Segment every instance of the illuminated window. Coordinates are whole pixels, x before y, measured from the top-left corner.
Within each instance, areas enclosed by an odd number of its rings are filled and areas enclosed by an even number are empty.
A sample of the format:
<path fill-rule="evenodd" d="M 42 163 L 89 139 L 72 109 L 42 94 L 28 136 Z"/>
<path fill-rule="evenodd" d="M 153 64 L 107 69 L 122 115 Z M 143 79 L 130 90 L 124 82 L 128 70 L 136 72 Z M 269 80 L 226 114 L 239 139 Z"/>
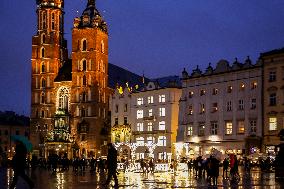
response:
<path fill-rule="evenodd" d="M 189 115 L 192 115 L 193 113 L 193 106 L 191 104 L 189 107 Z"/>
<path fill-rule="evenodd" d="M 251 85 L 251 89 L 256 89 L 257 87 L 257 82 L 252 82 Z"/>
<path fill-rule="evenodd" d="M 143 105 L 143 98 L 137 98 L 137 105 Z"/>
<path fill-rule="evenodd" d="M 143 123 L 137 123 L 137 131 L 143 131 Z"/>
<path fill-rule="evenodd" d="M 257 130 L 257 120 L 250 120 L 250 134 L 256 134 Z"/>
<path fill-rule="evenodd" d="M 251 99 L 251 109 L 256 109 L 256 99 Z"/>
<path fill-rule="evenodd" d="M 156 145 L 161 146 L 166 146 L 166 136 L 159 136 L 158 139 L 158 144 Z"/>
<path fill-rule="evenodd" d="M 187 136 L 192 136 L 193 134 L 193 127 L 191 123 L 187 128 Z"/>
<path fill-rule="evenodd" d="M 271 93 L 269 96 L 269 105 L 272 106 L 276 106 L 276 93 Z"/>
<path fill-rule="evenodd" d="M 81 42 L 81 49 L 82 51 L 86 51 L 87 49 L 87 40 L 85 39 L 84 38 Z"/>
<path fill-rule="evenodd" d="M 143 110 L 137 110 L 137 119 L 143 118 Z"/>
<path fill-rule="evenodd" d="M 211 135 L 217 135 L 218 131 L 218 126 L 217 122 L 211 122 Z"/>
<path fill-rule="evenodd" d="M 212 106 L 212 112 L 216 112 L 218 109 L 218 103 L 213 103 Z"/>
<path fill-rule="evenodd" d="M 164 117 L 165 115 L 165 108 L 159 108 L 159 116 Z"/>
<path fill-rule="evenodd" d="M 205 104 L 200 104 L 200 114 L 206 113 L 205 112 Z"/>
<path fill-rule="evenodd" d="M 152 122 L 148 122 L 147 127 L 148 132 L 149 131 L 153 131 L 153 123 Z"/>
<path fill-rule="evenodd" d="M 198 130 L 198 136 L 204 136 L 205 134 L 205 123 L 199 123 Z"/>
<path fill-rule="evenodd" d="M 165 95 L 159 95 L 159 102 L 161 103 L 165 102 L 165 97 L 166 99 Z"/>
<path fill-rule="evenodd" d="M 227 104 L 227 111 L 232 111 L 232 101 L 228 101 Z"/>
<path fill-rule="evenodd" d="M 243 100 L 239 100 L 239 110 L 244 110 L 244 101 Z"/>
<path fill-rule="evenodd" d="M 160 121 L 159 124 L 159 130 L 165 130 L 165 121 Z"/>
<path fill-rule="evenodd" d="M 270 117 L 269 120 L 269 129 L 270 131 L 277 130 L 277 118 L 275 117 Z"/>
<path fill-rule="evenodd" d="M 226 133 L 224 134 L 228 135 L 232 135 L 233 131 L 232 121 L 231 123 L 231 121 L 227 121 L 225 124 L 226 128 Z"/>
<path fill-rule="evenodd" d="M 148 99 L 148 104 L 152 104 L 153 102 L 153 96 L 149 96 Z"/>
<path fill-rule="evenodd" d="M 237 125 L 238 123 L 238 134 L 244 134 L 245 132 L 245 124 L 244 120 L 239 120 L 241 121 L 238 121 Z"/>
<path fill-rule="evenodd" d="M 137 137 L 136 139 L 136 143 L 139 145 L 144 145 L 144 137 Z"/>
<path fill-rule="evenodd" d="M 151 109 L 148 110 L 148 115 L 149 117 L 153 116 L 153 110 Z"/>
<path fill-rule="evenodd" d="M 217 95 L 218 93 L 218 89 L 216 88 L 215 87 L 212 91 L 212 95 Z"/>
<path fill-rule="evenodd" d="M 200 90 L 200 96 L 206 95 L 205 94 L 205 90 Z"/>
<path fill-rule="evenodd" d="M 231 93 L 233 88 L 232 86 L 228 86 L 227 91 L 229 93 Z"/>
<path fill-rule="evenodd" d="M 191 91 L 189 93 L 189 98 L 192 98 L 194 93 Z"/>
<path fill-rule="evenodd" d="M 155 143 L 155 138 L 153 137 L 147 137 L 147 142 L 148 144 L 152 144 Z"/>
<path fill-rule="evenodd" d="M 246 84 L 242 83 L 240 85 L 240 91 L 244 91 L 245 89 L 245 85 Z"/>

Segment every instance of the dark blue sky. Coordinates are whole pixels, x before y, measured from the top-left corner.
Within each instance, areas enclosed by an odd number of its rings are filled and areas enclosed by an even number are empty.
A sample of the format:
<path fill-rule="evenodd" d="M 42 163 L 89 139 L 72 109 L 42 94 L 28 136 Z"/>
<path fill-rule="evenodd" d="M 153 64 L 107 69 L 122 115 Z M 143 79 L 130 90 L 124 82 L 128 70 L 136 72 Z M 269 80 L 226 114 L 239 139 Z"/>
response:
<path fill-rule="evenodd" d="M 201 0 L 97 0 L 97 6 L 109 26 L 109 61 L 115 64 L 130 70 L 138 74 L 142 74 L 144 69 L 146 77 L 157 77 L 169 75 L 180 75 L 183 68 L 191 70 L 198 65 L 203 69 L 211 62 L 214 66 L 218 60 L 223 58 L 232 62 L 236 56 L 242 62 L 248 54 L 255 61 L 261 52 L 284 47 L 284 0 L 278 0 Z M 30 110 L 30 94 L 31 40 L 36 31 L 36 9 L 35 0 L 0 0 L 0 16 L 1 20 L 0 31 L 0 110 L 11 110 L 28 115 Z M 69 48 L 71 44 L 71 31 L 73 18 L 83 11 L 87 0 L 65 0 L 65 30 Z"/>

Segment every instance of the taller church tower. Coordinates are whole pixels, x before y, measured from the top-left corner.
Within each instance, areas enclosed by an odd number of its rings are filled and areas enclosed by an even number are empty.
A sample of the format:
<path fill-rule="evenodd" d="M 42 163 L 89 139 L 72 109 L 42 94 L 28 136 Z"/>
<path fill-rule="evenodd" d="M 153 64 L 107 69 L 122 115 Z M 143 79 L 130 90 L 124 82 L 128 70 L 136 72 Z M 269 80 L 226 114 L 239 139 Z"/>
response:
<path fill-rule="evenodd" d="M 32 57 L 31 61 L 32 65 L 31 92 L 31 139 L 34 145 L 34 149 L 39 149 L 40 144 L 43 144 L 48 130 L 52 124 L 52 117 L 55 111 L 55 104 L 54 81 L 58 73 L 60 68 L 67 60 L 67 43 L 63 36 L 64 32 L 64 13 L 63 9 L 64 5 L 64 0 L 37 0 L 37 33 L 32 38 Z"/>

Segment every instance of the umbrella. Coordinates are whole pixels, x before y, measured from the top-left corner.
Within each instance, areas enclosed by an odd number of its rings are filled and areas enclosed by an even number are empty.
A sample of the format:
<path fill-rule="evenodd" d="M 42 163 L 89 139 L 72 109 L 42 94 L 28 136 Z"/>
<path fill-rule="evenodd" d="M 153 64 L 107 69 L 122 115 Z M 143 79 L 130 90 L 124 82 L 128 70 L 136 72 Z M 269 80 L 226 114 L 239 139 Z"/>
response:
<path fill-rule="evenodd" d="M 32 151 L 32 144 L 25 136 L 17 135 L 13 135 L 12 134 L 11 139 L 15 141 L 19 141 L 23 143 L 25 146 L 27 150 L 27 151 L 31 152 L 29 151 Z"/>

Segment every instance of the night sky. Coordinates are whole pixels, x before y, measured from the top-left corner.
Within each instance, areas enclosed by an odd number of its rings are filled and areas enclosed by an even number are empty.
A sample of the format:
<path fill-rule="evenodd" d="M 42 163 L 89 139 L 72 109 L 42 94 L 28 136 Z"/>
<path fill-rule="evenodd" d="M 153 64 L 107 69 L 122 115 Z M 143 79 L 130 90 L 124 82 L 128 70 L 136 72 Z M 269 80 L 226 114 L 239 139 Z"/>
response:
<path fill-rule="evenodd" d="M 254 62 L 260 53 L 274 49 L 284 47 L 284 0 L 278 0 L 189 0 L 97 0 L 97 6 L 107 22 L 109 27 L 109 61 L 112 63 L 142 75 L 143 71 L 148 78 L 172 75 L 180 75 L 185 66 L 189 72 L 198 65 L 204 70 L 210 61 L 215 67 L 217 60 L 226 59 L 232 62 L 237 56 L 241 63 L 249 55 Z M 30 108 L 31 42 L 32 37 L 36 32 L 36 0 L 0 0 L 0 16 L 1 20 L 0 33 L 0 110 L 11 110 L 21 114 L 29 115 Z M 74 17 L 80 15 L 86 4 L 87 0 L 65 0 L 65 37 L 68 41 L 69 53 L 71 44 L 71 30 Z"/>

